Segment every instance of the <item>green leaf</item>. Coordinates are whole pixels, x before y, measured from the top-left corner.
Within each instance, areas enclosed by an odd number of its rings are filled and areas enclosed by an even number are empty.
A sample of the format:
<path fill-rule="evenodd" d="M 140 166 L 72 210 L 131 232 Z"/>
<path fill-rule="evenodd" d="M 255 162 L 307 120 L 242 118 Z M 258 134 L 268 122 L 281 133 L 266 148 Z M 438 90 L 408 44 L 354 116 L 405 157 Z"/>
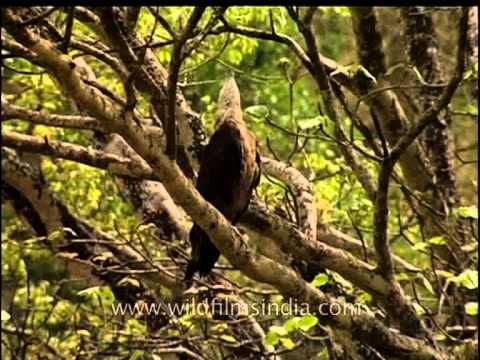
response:
<path fill-rule="evenodd" d="M 236 343 L 236 341 L 235 337 L 234 337 L 230 335 L 224 334 L 225 335 L 221 335 L 220 338 L 225 341 L 231 343 Z"/>
<path fill-rule="evenodd" d="M 317 354 L 316 359 L 321 360 L 328 360 L 330 359 L 329 354 L 327 347 L 324 347 L 322 351 Z"/>
<path fill-rule="evenodd" d="M 211 330 L 216 332 L 221 333 L 225 332 L 228 328 L 228 326 L 227 324 L 222 322 L 223 323 L 219 323 L 213 326 L 212 326 Z"/>
<path fill-rule="evenodd" d="M 439 276 L 443 277 L 447 279 L 454 277 L 454 274 L 450 272 L 443 270 L 436 270 L 436 274 Z"/>
<path fill-rule="evenodd" d="M 280 58 L 278 62 L 281 67 L 290 66 L 290 60 L 288 58 L 284 57 Z"/>
<path fill-rule="evenodd" d="M 333 150 L 329 149 L 328 148 L 325 152 L 325 156 L 330 159 L 334 159 L 338 156 L 337 155 Z"/>
<path fill-rule="evenodd" d="M 363 304 L 370 303 L 373 299 L 372 295 L 366 292 L 361 292 L 361 293 L 358 297 L 359 302 Z"/>
<path fill-rule="evenodd" d="M 306 315 L 302 317 L 301 317 L 297 325 L 299 329 L 306 332 L 313 327 L 318 324 L 318 319 L 316 316 L 312 315 Z"/>
<path fill-rule="evenodd" d="M 425 287 L 430 293 L 435 295 L 435 291 L 434 291 L 433 287 L 427 278 L 422 274 L 420 274 L 419 277 L 422 281 Z"/>
<path fill-rule="evenodd" d="M 3 310 L 1 310 L 1 319 L 2 323 L 4 321 L 8 321 L 11 317 L 11 316 L 7 311 Z"/>
<path fill-rule="evenodd" d="M 78 295 L 88 297 L 92 297 L 96 296 L 100 297 L 103 301 L 109 302 L 113 302 L 115 298 L 113 293 L 110 288 L 111 287 L 105 286 L 92 286 L 94 287 L 87 288 L 78 292 Z"/>
<path fill-rule="evenodd" d="M 63 229 L 58 229 L 60 230 L 56 230 L 50 233 L 47 238 L 48 238 L 48 240 L 52 242 L 56 242 L 63 238 L 64 233 Z"/>
<path fill-rule="evenodd" d="M 433 245 L 443 245 L 447 243 L 447 242 L 444 236 L 436 236 L 434 237 L 433 237 L 428 240 L 427 239 L 428 243 L 429 243 Z"/>
<path fill-rule="evenodd" d="M 290 338 L 286 337 L 284 338 L 280 338 L 280 340 L 283 346 L 289 350 L 294 349 L 296 345 Z"/>
<path fill-rule="evenodd" d="M 461 248 L 462 251 L 466 252 L 470 252 L 477 251 L 478 247 L 478 242 L 474 240 L 470 243 L 465 245 L 464 244 Z"/>
<path fill-rule="evenodd" d="M 426 250 L 429 246 L 430 244 L 427 242 L 417 242 L 412 248 L 413 250 L 418 251 L 422 251 Z"/>
<path fill-rule="evenodd" d="M 326 9 L 333 11 L 336 14 L 340 15 L 344 17 L 350 17 L 350 11 L 349 7 L 330 7 Z"/>
<path fill-rule="evenodd" d="M 474 70 L 470 69 L 466 71 L 464 75 L 464 80 L 468 80 L 471 76 L 472 78 L 473 72 L 473 71 Z"/>
<path fill-rule="evenodd" d="M 323 273 L 319 273 L 314 279 L 312 282 L 312 285 L 316 287 L 320 287 L 328 283 L 329 279 L 329 277 L 327 274 Z"/>
<path fill-rule="evenodd" d="M 287 335 L 287 331 L 284 326 L 278 326 L 274 325 L 270 327 L 269 331 L 281 336 L 285 336 Z"/>
<path fill-rule="evenodd" d="M 468 80 L 472 78 L 473 79 L 477 79 L 478 77 L 478 64 L 475 64 L 473 68 L 467 70 L 464 75 L 464 80 Z"/>
<path fill-rule="evenodd" d="M 246 115 L 254 119 L 255 120 L 265 120 L 265 119 L 269 114 L 269 110 L 267 106 L 263 105 L 255 105 L 248 107 L 244 110 Z"/>
<path fill-rule="evenodd" d="M 478 219 L 478 208 L 475 206 L 471 206 L 467 207 L 461 207 L 457 208 L 455 212 L 457 216 L 463 218 L 467 218 Z"/>
<path fill-rule="evenodd" d="M 473 290 L 478 288 L 478 271 L 476 270 L 467 269 L 460 274 L 450 279 L 451 281 L 460 285 L 470 290 Z"/>
<path fill-rule="evenodd" d="M 468 315 L 475 316 L 478 314 L 478 302 L 469 302 L 465 304 L 465 311 Z"/>
<path fill-rule="evenodd" d="M 243 57 L 243 55 L 240 49 L 238 49 L 232 48 L 227 54 L 228 60 L 235 65 L 237 65 L 242 61 Z"/>
<path fill-rule="evenodd" d="M 124 277 L 119 281 L 117 285 L 120 285 L 118 286 L 129 284 L 135 287 L 140 287 L 140 282 L 136 279 L 129 277 Z"/>
<path fill-rule="evenodd" d="M 84 337 L 90 337 L 91 335 L 89 331 L 85 329 L 80 329 L 76 331 L 77 334 Z"/>
<path fill-rule="evenodd" d="M 426 311 L 425 310 L 422 306 L 415 302 L 412 303 L 415 310 L 418 316 L 420 316 L 425 315 Z"/>
<path fill-rule="evenodd" d="M 265 339 L 267 344 L 273 346 L 274 346 L 278 343 L 279 339 L 278 335 L 276 333 L 269 331 L 266 336 Z"/>
<path fill-rule="evenodd" d="M 115 296 L 109 286 L 103 286 L 100 289 L 100 291 L 99 295 L 102 299 L 104 301 L 112 303 L 115 299 Z"/>
<path fill-rule="evenodd" d="M 409 275 L 407 273 L 403 272 L 402 272 L 400 273 L 399 273 L 395 275 L 395 279 L 400 282 L 401 281 L 406 281 L 410 279 Z"/>
<path fill-rule="evenodd" d="M 288 333 L 290 333 L 296 330 L 297 328 L 298 323 L 300 319 L 300 317 L 293 317 L 289 319 L 284 323 L 284 328 L 286 329 Z"/>
<path fill-rule="evenodd" d="M 95 294 L 99 294 L 100 292 L 100 286 L 92 286 L 94 287 L 87 288 L 82 290 L 78 292 L 78 295 L 83 296 L 87 296 L 85 297 L 91 296 Z"/>
<path fill-rule="evenodd" d="M 318 116 L 313 118 L 302 119 L 298 121 L 298 125 L 301 130 L 305 130 L 316 127 L 322 124 L 324 119 L 324 117 L 322 116 Z"/>
<path fill-rule="evenodd" d="M 145 351 L 143 350 L 138 350 L 138 349 L 134 351 L 130 357 L 129 360 L 136 360 L 143 359 L 145 354 Z"/>
<path fill-rule="evenodd" d="M 193 320 L 192 322 L 193 316 L 188 312 L 179 318 L 179 322 L 186 327 L 191 327 L 193 324 Z"/>

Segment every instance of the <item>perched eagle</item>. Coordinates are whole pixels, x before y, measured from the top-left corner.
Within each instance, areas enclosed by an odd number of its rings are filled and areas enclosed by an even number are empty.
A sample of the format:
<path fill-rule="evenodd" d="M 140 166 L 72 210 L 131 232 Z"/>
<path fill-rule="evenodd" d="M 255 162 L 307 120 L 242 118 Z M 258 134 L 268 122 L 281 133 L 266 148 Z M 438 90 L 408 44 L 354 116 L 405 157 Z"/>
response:
<path fill-rule="evenodd" d="M 219 94 L 217 120 L 217 128 L 203 152 L 197 184 L 197 188 L 201 195 L 221 212 L 232 224 L 236 223 L 248 206 L 253 192 L 260 180 L 260 157 L 257 149 L 255 135 L 248 130 L 243 119 L 240 98 L 240 93 L 234 78 L 229 78 L 225 83 Z M 200 226 L 194 224 L 190 233 L 190 240 L 192 248 L 191 259 L 188 264 L 185 275 L 185 280 L 191 280 L 197 271 L 202 276 L 208 275 L 219 257 L 220 253 Z"/>

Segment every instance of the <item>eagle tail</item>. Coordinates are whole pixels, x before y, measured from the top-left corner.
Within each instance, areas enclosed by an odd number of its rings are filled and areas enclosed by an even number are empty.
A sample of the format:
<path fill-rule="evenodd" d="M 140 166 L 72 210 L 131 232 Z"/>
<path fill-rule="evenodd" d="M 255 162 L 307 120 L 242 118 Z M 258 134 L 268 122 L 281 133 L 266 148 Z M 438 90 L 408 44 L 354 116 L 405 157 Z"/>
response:
<path fill-rule="evenodd" d="M 207 234 L 195 223 L 190 233 L 190 241 L 192 245 L 192 255 L 186 270 L 184 280 L 190 281 L 196 272 L 199 272 L 200 276 L 205 276 L 209 274 L 213 268 L 220 255 L 218 250 L 210 240 Z"/>

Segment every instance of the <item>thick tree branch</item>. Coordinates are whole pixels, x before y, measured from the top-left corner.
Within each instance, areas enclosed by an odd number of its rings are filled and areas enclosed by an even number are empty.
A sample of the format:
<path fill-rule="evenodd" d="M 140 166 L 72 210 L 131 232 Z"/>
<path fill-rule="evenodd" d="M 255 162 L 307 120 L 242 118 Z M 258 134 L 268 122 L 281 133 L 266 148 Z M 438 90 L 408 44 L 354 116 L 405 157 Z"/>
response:
<path fill-rule="evenodd" d="M 444 70 L 438 58 L 438 52 L 437 37 L 435 33 L 432 15 L 422 7 L 414 7 L 410 8 L 403 8 L 401 12 L 405 25 L 405 33 L 408 44 L 409 62 L 416 67 L 424 80 L 428 83 L 445 83 Z M 445 115 L 439 114 L 435 120 L 426 128 L 425 140 L 429 158 L 434 169 L 435 177 L 434 185 L 439 196 L 433 201 L 438 209 L 443 212 L 452 208 L 458 200 L 454 170 L 453 155 L 449 139 L 448 120 Z M 442 93 L 442 88 L 426 87 L 419 91 L 420 95 L 416 101 L 418 107 L 422 112 L 429 108 Z"/>
<path fill-rule="evenodd" d="M 137 161 L 124 157 L 98 150 L 55 140 L 44 139 L 37 137 L 9 131 L 4 129 L 2 132 L 2 145 L 23 151 L 66 159 L 111 171 L 116 174 L 124 176 L 129 176 L 141 179 L 159 180 L 154 175 L 151 168 L 143 162 Z"/>
<path fill-rule="evenodd" d="M 469 18 L 468 23 L 469 21 L 468 29 L 469 27 L 468 36 L 468 47 L 469 65 L 473 67 L 474 65 L 478 63 L 478 7 L 473 6 L 469 8 Z M 478 89 L 478 83 L 477 86 Z"/>
<path fill-rule="evenodd" d="M 64 235 L 58 240 L 52 240 L 47 237 L 50 246 L 56 249 L 60 249 L 65 253 L 74 253 L 75 257 L 64 257 L 68 265 L 75 272 L 79 264 L 86 264 L 90 269 L 92 277 L 107 281 L 114 289 L 116 284 L 124 275 L 114 272 L 110 273 L 107 268 L 115 264 L 109 264 L 113 258 L 103 264 L 95 263 L 93 259 L 101 253 L 97 253 L 93 250 L 95 245 L 108 249 L 119 261 L 131 264 L 133 269 L 152 270 L 151 266 L 142 258 L 126 245 L 119 244 L 106 234 L 93 228 L 89 224 L 73 215 L 52 191 L 41 173 L 19 159 L 13 151 L 2 148 L 2 173 L 7 184 L 15 189 L 17 196 L 13 201 L 24 198 L 31 214 L 36 214 L 36 223 L 31 223 L 32 227 L 36 230 L 39 236 L 47 236 L 56 232 L 61 231 Z M 155 271 L 146 275 L 148 280 L 170 288 L 175 284 L 175 276 L 166 271 L 162 272 Z M 77 242 L 76 239 L 89 239 L 89 242 Z M 29 215 L 26 220 L 33 219 Z M 64 231 L 65 227 L 72 231 Z M 132 296 L 137 290 L 133 290 Z"/>
<path fill-rule="evenodd" d="M 116 58 L 105 51 L 99 45 L 95 46 L 84 41 L 75 39 L 71 39 L 71 47 L 75 49 L 80 50 L 84 54 L 92 56 L 106 64 L 110 66 L 119 76 L 120 80 L 125 81 L 128 79 L 128 74 L 125 68 L 121 62 Z"/>
<path fill-rule="evenodd" d="M 425 143 L 429 159 L 435 176 L 433 181 L 434 193 L 429 201 L 441 216 L 435 215 L 430 212 L 426 214 L 425 232 L 428 237 L 443 235 L 447 238 L 447 245 L 436 247 L 439 256 L 453 267 L 459 270 L 459 263 L 465 260 L 465 254 L 460 250 L 460 246 L 470 240 L 470 235 L 461 220 L 454 225 L 455 233 L 450 235 L 435 226 L 435 221 L 444 222 L 459 201 L 454 166 L 454 151 L 448 124 L 450 120 L 448 112 L 438 112 L 426 127 L 422 138 Z M 439 52 L 432 14 L 422 7 L 413 7 L 411 8 L 403 8 L 401 12 L 405 26 L 405 36 L 408 43 L 408 50 L 409 60 L 418 70 L 424 80 L 428 83 L 445 83 L 444 68 L 437 57 Z M 425 87 L 420 89 L 419 94 L 415 102 L 421 113 L 428 110 L 442 94 L 442 88 L 434 87 Z M 463 47 L 462 40 L 459 36 L 459 47 Z M 465 29 L 467 45 L 469 32 Z"/>
<path fill-rule="evenodd" d="M 3 36 L 3 32 L 2 34 L 2 48 L 6 50 L 11 54 L 20 57 L 22 57 L 30 61 L 35 64 L 36 64 L 36 54 L 20 44 L 6 36 Z"/>
<path fill-rule="evenodd" d="M 283 163 L 275 160 L 262 157 L 262 169 L 271 175 L 281 180 L 291 187 L 293 193 L 297 200 L 298 208 L 298 212 L 299 227 L 300 231 L 304 233 L 307 239 L 314 242 L 316 241 L 317 231 L 317 213 L 314 193 L 312 185 L 298 170 Z"/>
<path fill-rule="evenodd" d="M 456 58 L 456 63 L 455 72 L 453 76 L 439 98 L 430 108 L 426 110 L 415 123 L 415 125 L 397 142 L 393 148 L 390 156 L 392 160 L 397 161 L 408 147 L 429 124 L 434 121 L 439 112 L 441 111 L 450 103 L 453 96 L 462 79 L 465 68 L 467 35 L 468 27 L 468 8 L 463 8 L 459 29 L 459 37 Z"/>
<path fill-rule="evenodd" d="M 78 115 L 64 115 L 52 114 L 42 111 L 36 111 L 13 105 L 2 99 L 2 122 L 11 119 L 20 119 L 32 122 L 33 123 L 51 126 L 77 129 L 94 130 L 99 131 L 103 130 L 103 125 L 93 117 Z"/>
<path fill-rule="evenodd" d="M 390 281 L 394 282 L 394 273 L 391 248 L 388 239 L 388 218 L 389 216 L 388 201 L 389 179 L 393 170 L 394 164 L 390 159 L 386 158 L 383 162 L 380 170 L 377 195 L 375 203 L 374 218 L 374 244 L 377 256 L 379 270 L 383 277 Z"/>
<path fill-rule="evenodd" d="M 151 95 L 151 103 L 157 115 L 164 121 L 164 110 L 167 98 L 166 87 L 168 80 L 168 74 L 166 70 L 160 63 L 153 52 L 149 47 L 145 48 L 144 43 L 134 34 L 128 34 L 128 38 L 122 30 L 122 20 L 120 14 L 113 9 L 109 8 L 99 10 L 102 21 L 104 31 L 110 44 L 118 52 L 123 63 L 130 72 L 137 72 L 134 79 L 135 86 L 142 92 Z M 187 171 L 192 177 L 194 176 L 193 169 L 198 168 L 198 154 L 206 138 L 206 135 L 201 125 L 200 117 L 190 109 L 185 99 L 181 93 L 177 92 L 175 120 L 178 126 L 179 135 L 179 139 L 183 139 L 186 143 L 178 144 L 179 155 L 185 152 L 190 164 L 182 167 L 183 168 L 190 167 Z M 143 62 L 138 62 L 141 54 L 143 58 Z M 178 164 L 182 165 L 180 156 Z"/>
<path fill-rule="evenodd" d="M 352 15 L 353 29 L 354 30 L 357 47 L 357 52 L 360 63 L 376 78 L 379 78 L 386 70 L 386 64 L 382 43 L 382 38 L 377 28 L 377 22 L 373 7 L 351 7 L 350 11 Z"/>

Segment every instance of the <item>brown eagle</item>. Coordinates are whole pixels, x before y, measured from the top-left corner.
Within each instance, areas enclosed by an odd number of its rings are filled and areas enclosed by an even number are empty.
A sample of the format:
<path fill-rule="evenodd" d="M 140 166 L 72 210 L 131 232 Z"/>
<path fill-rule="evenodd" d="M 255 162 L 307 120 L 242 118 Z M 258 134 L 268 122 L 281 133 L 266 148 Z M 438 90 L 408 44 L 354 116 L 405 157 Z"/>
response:
<path fill-rule="evenodd" d="M 232 224 L 236 223 L 248 206 L 253 192 L 260 180 L 260 158 L 257 148 L 255 135 L 247 129 L 242 114 L 239 90 L 234 78 L 226 80 L 220 93 L 218 102 L 219 110 L 217 114 L 217 128 L 203 152 L 197 183 L 197 188 L 201 195 L 221 212 Z M 185 275 L 185 280 L 191 280 L 197 271 L 202 277 L 209 274 L 219 257 L 220 253 L 200 226 L 194 224 L 190 233 L 190 240 L 192 248 L 191 259 L 188 264 Z"/>

